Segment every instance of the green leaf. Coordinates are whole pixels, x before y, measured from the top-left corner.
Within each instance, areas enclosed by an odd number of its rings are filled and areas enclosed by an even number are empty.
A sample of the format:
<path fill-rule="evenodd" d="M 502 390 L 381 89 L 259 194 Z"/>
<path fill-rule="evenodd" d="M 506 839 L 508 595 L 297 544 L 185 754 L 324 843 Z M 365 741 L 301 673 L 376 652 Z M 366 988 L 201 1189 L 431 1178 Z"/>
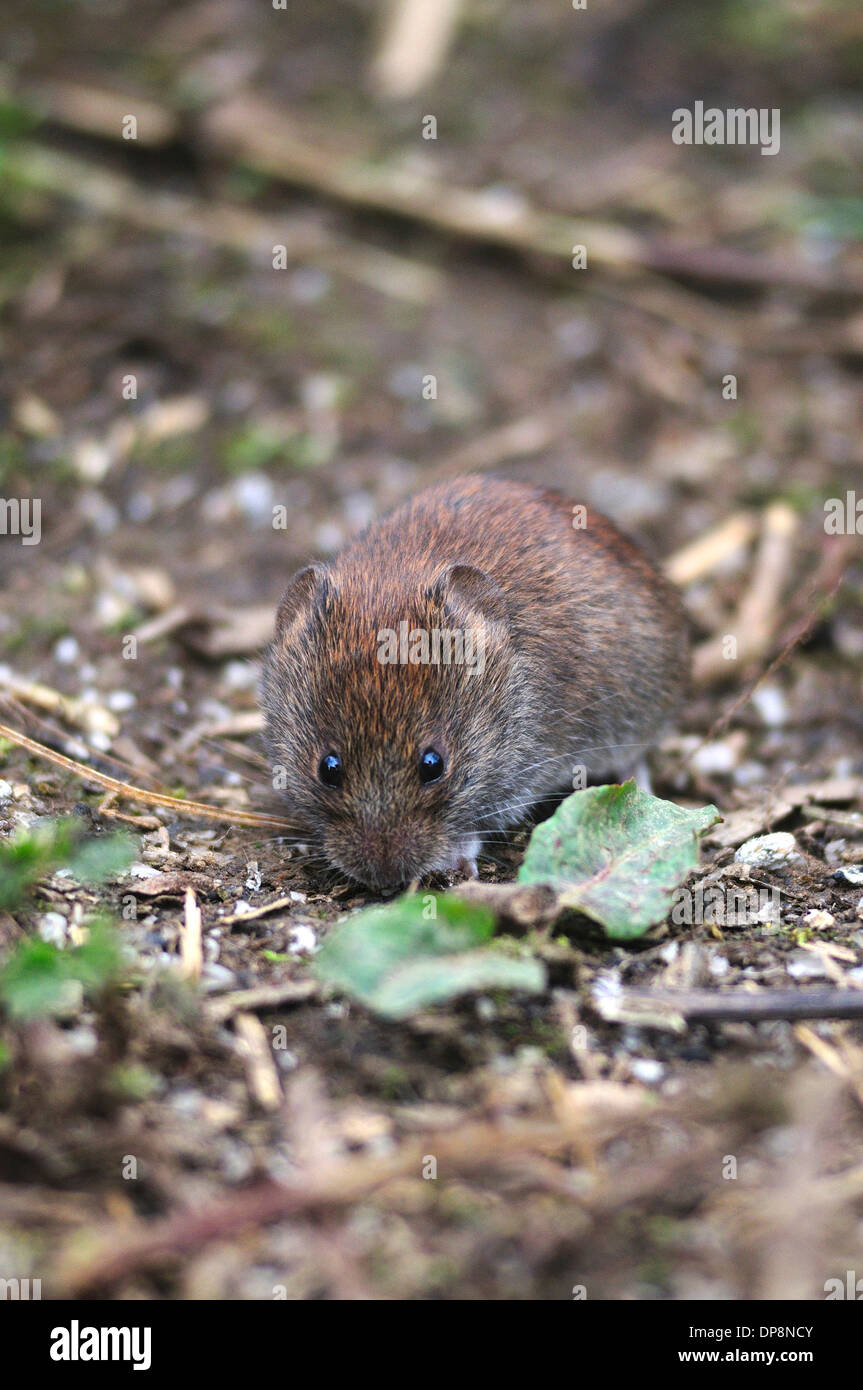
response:
<path fill-rule="evenodd" d="M 551 817 L 534 830 L 518 878 L 523 883 L 550 883 L 560 891 L 560 905 L 576 909 L 603 925 L 608 935 L 620 939 L 638 937 L 668 914 L 674 889 L 698 863 L 697 837 L 721 818 L 714 805 L 688 810 L 643 792 L 631 780 L 624 784 L 595 787 L 572 793 Z"/>
<path fill-rule="evenodd" d="M 11 839 L 0 843 L 0 909 L 11 910 L 18 906 L 33 882 L 51 872 L 69 854 L 72 841 L 72 821 L 57 822 L 45 821 L 26 829 L 19 829 Z"/>
<path fill-rule="evenodd" d="M 519 959 L 482 948 L 494 932 L 494 916 L 488 909 L 445 895 L 406 896 L 388 905 L 364 910 L 336 928 L 328 936 L 312 967 L 316 977 L 390 1018 L 402 1018 L 428 1006 L 475 990 L 507 987 L 537 992 L 545 986 L 545 970 L 539 962 Z"/>
<path fill-rule="evenodd" d="M 86 883 L 100 883 L 116 877 L 124 871 L 133 860 L 135 852 L 132 837 L 121 832 L 89 840 L 71 855 L 66 866 L 78 881 Z"/>
<path fill-rule="evenodd" d="M 545 969 L 539 961 L 531 959 L 517 959 L 492 950 L 478 950 L 457 955 L 432 956 L 405 962 L 381 981 L 371 1002 L 377 1011 L 391 1018 L 403 1018 L 431 1005 L 466 993 L 492 989 L 508 989 L 541 992 L 545 984 Z"/>
<path fill-rule="evenodd" d="M 36 937 L 21 944 L 0 974 L 0 999 L 12 1017 L 26 1017 L 49 1014 L 68 997 L 68 975 L 61 961 L 62 953 L 58 948 Z"/>
<path fill-rule="evenodd" d="M 106 835 L 79 845 L 80 823 L 72 817 L 58 821 L 44 821 L 24 830 L 20 830 L 10 839 L 0 843 L 0 909 L 13 910 L 21 904 L 33 882 L 62 867 L 67 867 L 79 882 L 100 882 L 116 876 L 134 859 L 134 841 L 125 833 Z"/>
<path fill-rule="evenodd" d="M 49 1014 L 66 1003 L 70 995 L 70 984 L 77 981 L 87 993 L 96 993 L 118 976 L 122 961 L 121 946 L 115 933 L 104 923 L 97 922 L 90 927 L 87 941 L 75 948 L 59 948 L 36 937 L 29 938 L 20 944 L 0 972 L 0 1000 L 11 1016 L 20 1018 Z"/>

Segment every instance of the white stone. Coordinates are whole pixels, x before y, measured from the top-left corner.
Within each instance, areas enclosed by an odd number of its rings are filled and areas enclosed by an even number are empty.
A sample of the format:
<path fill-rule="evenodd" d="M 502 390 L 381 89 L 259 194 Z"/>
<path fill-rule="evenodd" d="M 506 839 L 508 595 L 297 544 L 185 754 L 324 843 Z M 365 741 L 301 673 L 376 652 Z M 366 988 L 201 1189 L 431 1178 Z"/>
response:
<path fill-rule="evenodd" d="M 132 692 L 124 690 L 116 690 L 109 693 L 106 698 L 106 704 L 111 711 L 119 713 L 126 712 L 134 708 L 137 703 L 137 698 Z"/>
<path fill-rule="evenodd" d="M 47 943 L 59 947 L 64 946 L 66 941 L 67 927 L 66 919 L 60 912 L 50 911 L 41 917 L 38 924 L 38 932 L 41 939 Z"/>
<path fill-rule="evenodd" d="M 832 914 L 820 909 L 812 909 L 803 916 L 802 921 L 804 926 L 813 930 L 818 931 L 826 929 L 835 925 L 835 919 Z"/>
<path fill-rule="evenodd" d="M 640 1058 L 631 1060 L 630 1067 L 632 1075 L 638 1080 L 645 1084 L 650 1085 L 658 1084 L 665 1075 L 665 1067 L 655 1059 Z"/>
<path fill-rule="evenodd" d="M 315 952 L 317 948 L 317 939 L 314 930 L 308 924 L 300 924 L 292 928 L 288 944 L 288 950 L 290 954 L 301 954 Z"/>
<path fill-rule="evenodd" d="M 80 656 L 80 648 L 77 639 L 71 635 L 67 635 L 56 641 L 53 651 L 54 659 L 62 664 L 75 664 Z"/>
<path fill-rule="evenodd" d="M 775 832 L 771 834 L 752 838 L 739 847 L 735 854 L 735 861 L 763 868 L 778 867 L 785 867 L 791 864 L 800 864 L 804 862 L 793 835 L 787 832 Z"/>
<path fill-rule="evenodd" d="M 762 686 L 753 693 L 751 699 L 766 726 L 774 728 L 780 727 L 786 722 L 788 713 L 787 702 L 783 692 L 776 686 Z"/>

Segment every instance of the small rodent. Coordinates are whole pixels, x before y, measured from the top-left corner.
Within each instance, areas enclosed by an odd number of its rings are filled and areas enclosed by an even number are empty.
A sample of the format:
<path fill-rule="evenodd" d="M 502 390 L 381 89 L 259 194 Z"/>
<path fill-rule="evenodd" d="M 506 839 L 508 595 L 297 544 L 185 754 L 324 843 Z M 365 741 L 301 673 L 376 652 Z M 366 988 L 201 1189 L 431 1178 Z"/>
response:
<path fill-rule="evenodd" d="M 586 768 L 589 775 L 630 772 L 666 727 L 680 702 L 689 671 L 686 626 L 678 596 L 637 547 L 600 514 L 541 487 L 484 476 L 470 476 L 429 488 L 368 528 L 329 564 L 311 564 L 294 575 L 278 607 L 275 638 L 266 660 L 261 693 L 270 751 L 299 830 L 331 866 L 377 890 L 391 889 L 430 873 L 474 865 L 484 836 L 514 827 L 544 797 L 573 787 L 573 768 Z"/>

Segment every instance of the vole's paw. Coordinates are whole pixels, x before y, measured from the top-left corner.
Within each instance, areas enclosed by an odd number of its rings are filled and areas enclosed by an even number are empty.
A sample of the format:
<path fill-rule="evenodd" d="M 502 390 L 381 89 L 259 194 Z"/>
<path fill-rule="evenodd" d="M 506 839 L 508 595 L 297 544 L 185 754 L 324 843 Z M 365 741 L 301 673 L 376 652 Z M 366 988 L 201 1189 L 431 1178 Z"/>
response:
<path fill-rule="evenodd" d="M 457 881 L 465 878 L 474 879 L 478 878 L 478 865 L 476 857 L 461 857 L 457 863 L 453 872 L 453 880 Z"/>

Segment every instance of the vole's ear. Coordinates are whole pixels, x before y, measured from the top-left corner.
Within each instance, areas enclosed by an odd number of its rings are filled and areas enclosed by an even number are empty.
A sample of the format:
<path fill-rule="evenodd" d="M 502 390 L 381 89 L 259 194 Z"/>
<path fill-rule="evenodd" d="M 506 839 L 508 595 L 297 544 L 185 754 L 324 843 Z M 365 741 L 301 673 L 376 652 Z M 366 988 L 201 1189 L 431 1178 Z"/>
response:
<path fill-rule="evenodd" d="M 447 567 L 436 580 L 434 590 L 435 599 L 463 616 L 472 615 L 490 622 L 505 622 L 509 616 L 505 595 L 494 579 L 485 571 L 468 564 L 456 563 Z"/>
<path fill-rule="evenodd" d="M 276 616 L 276 639 L 284 639 L 300 620 L 308 614 L 316 603 L 322 599 L 330 588 L 327 566 L 319 563 L 313 563 L 296 572 L 293 576 L 279 603 Z"/>

